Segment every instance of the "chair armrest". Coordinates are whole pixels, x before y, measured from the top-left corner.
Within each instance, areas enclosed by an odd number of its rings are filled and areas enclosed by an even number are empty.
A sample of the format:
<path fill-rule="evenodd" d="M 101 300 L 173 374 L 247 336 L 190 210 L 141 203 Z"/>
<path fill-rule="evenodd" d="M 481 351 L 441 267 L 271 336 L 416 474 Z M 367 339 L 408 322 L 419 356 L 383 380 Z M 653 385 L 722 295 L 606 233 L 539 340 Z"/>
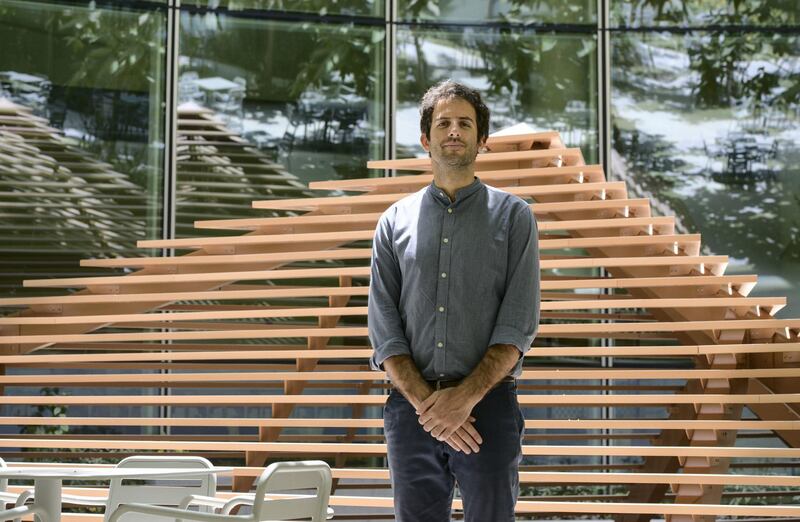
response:
<path fill-rule="evenodd" d="M 107 497 L 98 497 L 78 495 L 66 494 L 62 494 L 62 503 L 66 503 L 74 505 L 99 506 L 105 506 L 107 503 Z"/>
<path fill-rule="evenodd" d="M 27 501 L 33 499 L 34 495 L 34 490 L 23 490 L 17 497 L 15 503 L 15 507 L 19 507 L 24 506 Z"/>
<path fill-rule="evenodd" d="M 1 503 L 4 510 L 7 504 L 14 504 L 14 507 L 19 507 L 24 506 L 27 501 L 28 500 L 33 498 L 33 490 L 25 490 L 20 493 L 14 493 L 6 491 L 0 491 L 0 505 Z"/>
<path fill-rule="evenodd" d="M 7 520 L 18 519 L 24 516 L 35 514 L 40 515 L 42 511 L 42 508 L 31 505 L 25 506 L 19 506 L 9 509 L 0 511 L 0 520 Z"/>
<path fill-rule="evenodd" d="M 221 511 L 222 514 L 230 514 L 230 511 L 235 507 L 244 505 L 251 506 L 254 504 L 254 494 L 244 494 L 229 499 L 224 503 L 224 507 Z M 335 513 L 332 507 L 327 506 L 326 519 L 332 519 Z"/>
<path fill-rule="evenodd" d="M 244 505 L 251 506 L 254 504 L 254 494 L 243 494 L 238 496 L 231 498 L 227 500 L 222 508 L 221 513 L 227 515 L 236 507 Z"/>
<path fill-rule="evenodd" d="M 220 508 L 224 506 L 227 500 L 218 498 L 199 495 L 190 495 L 181 500 L 178 506 L 179 509 L 184 509 L 184 510 L 193 505 L 211 507 L 216 508 Z"/>
<path fill-rule="evenodd" d="M 230 516 L 193 511 L 170 507 L 155 506 L 149 504 L 131 503 L 129 504 L 120 504 L 109 517 L 108 522 L 118 522 L 121 517 L 130 513 L 138 513 L 165 517 L 174 519 L 178 522 L 189 520 L 200 522 L 230 522 L 237 519 Z"/>

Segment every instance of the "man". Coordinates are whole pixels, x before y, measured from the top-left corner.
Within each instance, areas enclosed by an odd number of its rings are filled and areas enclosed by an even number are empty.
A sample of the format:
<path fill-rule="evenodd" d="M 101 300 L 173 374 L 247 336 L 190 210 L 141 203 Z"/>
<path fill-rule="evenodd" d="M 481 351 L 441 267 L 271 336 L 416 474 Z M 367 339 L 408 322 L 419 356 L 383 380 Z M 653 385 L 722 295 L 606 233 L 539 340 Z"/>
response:
<path fill-rule="evenodd" d="M 383 413 L 397 522 L 449 522 L 455 480 L 459 485 L 467 522 L 514 521 L 514 507 L 519 493 L 518 471 L 524 423 L 517 400 L 515 378 L 521 373 L 522 358 L 534 339 L 539 319 L 539 266 L 536 222 L 525 200 L 483 184 L 474 174 L 475 157 L 488 138 L 489 112 L 478 92 L 449 80 L 432 87 L 423 97 L 421 108 L 421 144 L 430 156 L 434 182 L 393 205 L 381 216 L 374 236 L 368 318 L 370 339 L 374 350 L 371 366 L 386 371 L 393 386 Z"/>

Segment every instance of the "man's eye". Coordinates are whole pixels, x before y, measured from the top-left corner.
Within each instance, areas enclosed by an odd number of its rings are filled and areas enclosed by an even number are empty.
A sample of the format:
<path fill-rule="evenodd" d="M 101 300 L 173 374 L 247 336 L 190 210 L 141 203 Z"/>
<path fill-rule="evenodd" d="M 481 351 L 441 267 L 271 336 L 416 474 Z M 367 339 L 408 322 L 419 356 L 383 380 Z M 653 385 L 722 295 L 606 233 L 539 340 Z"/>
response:
<path fill-rule="evenodd" d="M 439 127 L 445 127 L 447 126 L 446 122 L 440 122 L 436 125 Z"/>

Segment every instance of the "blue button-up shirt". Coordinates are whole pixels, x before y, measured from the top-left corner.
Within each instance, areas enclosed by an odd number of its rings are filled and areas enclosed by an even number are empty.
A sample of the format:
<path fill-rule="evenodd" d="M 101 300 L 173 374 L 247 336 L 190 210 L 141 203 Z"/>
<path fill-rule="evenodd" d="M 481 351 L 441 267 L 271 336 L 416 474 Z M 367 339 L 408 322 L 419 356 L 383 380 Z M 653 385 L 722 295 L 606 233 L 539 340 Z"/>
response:
<path fill-rule="evenodd" d="M 371 361 L 373 369 L 383 369 L 383 361 L 392 356 L 410 354 L 425 379 L 459 379 L 468 376 L 493 344 L 511 344 L 520 350 L 520 360 L 511 373 L 516 377 L 521 373 L 522 356 L 529 349 L 537 331 L 540 307 L 538 237 L 536 223 L 528 204 L 519 197 L 486 185 L 476 177 L 472 184 L 457 190 L 454 202 L 434 183 L 394 204 L 381 216 L 374 236 L 368 309 L 369 335 L 374 351 Z"/>

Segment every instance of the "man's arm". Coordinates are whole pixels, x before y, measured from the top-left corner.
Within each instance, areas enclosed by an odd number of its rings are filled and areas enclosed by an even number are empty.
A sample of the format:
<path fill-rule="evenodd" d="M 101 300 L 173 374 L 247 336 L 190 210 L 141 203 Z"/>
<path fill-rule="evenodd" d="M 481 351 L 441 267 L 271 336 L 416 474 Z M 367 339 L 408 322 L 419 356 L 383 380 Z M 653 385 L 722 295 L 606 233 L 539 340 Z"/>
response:
<path fill-rule="evenodd" d="M 445 440 L 451 437 L 453 432 L 453 426 L 457 427 L 462 425 L 473 409 L 492 387 L 509 374 L 519 359 L 519 351 L 515 345 L 499 344 L 491 346 L 479 364 L 458 386 L 434 392 L 416 409 L 420 413 L 419 422 L 432 436 L 440 440 Z"/>
<path fill-rule="evenodd" d="M 371 276 L 368 303 L 368 326 L 369 336 L 373 349 L 373 355 L 370 360 L 371 367 L 376 370 L 386 370 L 391 381 L 416 408 L 433 392 L 422 376 L 410 356 L 410 346 L 406 337 L 398 307 L 402 281 L 402 276 L 392 245 L 392 229 L 388 213 L 381 216 L 374 236 L 371 266 Z M 446 441 L 456 449 L 466 453 L 477 452 L 482 439 L 470 422 L 466 422 Z"/>
<path fill-rule="evenodd" d="M 530 347 L 538 329 L 540 302 L 540 282 L 537 226 L 531 210 L 527 206 L 515 214 L 509 233 L 509 263 L 504 295 L 486 353 L 481 361 L 464 381 L 456 387 L 435 392 L 421 405 L 419 422 L 437 439 L 446 439 L 491 388 L 511 372 Z"/>
<path fill-rule="evenodd" d="M 433 389 L 424 379 L 410 356 L 404 355 L 390 357 L 384 361 L 384 366 L 391 382 L 414 407 L 418 411 L 425 400 L 433 393 Z M 475 419 L 467 415 L 464 420 L 449 437 L 440 439 L 447 442 L 453 448 L 468 454 L 472 452 L 478 452 L 482 439 L 472 424 Z"/>
<path fill-rule="evenodd" d="M 394 252 L 392 234 L 393 236 L 391 213 L 394 209 L 389 209 L 379 220 L 374 236 L 371 260 L 371 274 L 368 301 L 368 332 L 373 351 L 370 361 L 371 367 L 376 370 L 383 370 L 383 363 L 387 358 L 398 355 L 411 355 L 410 345 L 405 335 L 405 331 L 399 309 L 399 305 L 402 283 L 402 274 Z"/>

